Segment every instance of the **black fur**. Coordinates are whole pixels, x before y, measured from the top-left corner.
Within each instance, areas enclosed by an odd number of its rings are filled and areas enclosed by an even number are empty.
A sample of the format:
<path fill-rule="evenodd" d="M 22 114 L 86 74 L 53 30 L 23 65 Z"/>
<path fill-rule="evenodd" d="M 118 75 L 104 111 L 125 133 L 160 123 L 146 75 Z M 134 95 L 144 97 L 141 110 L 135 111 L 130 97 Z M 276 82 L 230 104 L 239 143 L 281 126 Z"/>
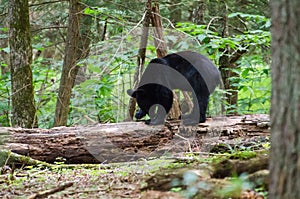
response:
<path fill-rule="evenodd" d="M 150 121 L 146 122 L 154 125 L 159 124 L 163 124 L 166 115 L 171 109 L 173 101 L 173 89 L 178 89 L 192 92 L 193 103 L 194 105 L 192 112 L 188 115 L 183 117 L 183 121 L 185 125 L 197 124 L 199 122 L 205 122 L 206 118 L 206 113 L 209 97 L 209 96 L 220 82 L 220 74 L 218 70 L 209 59 L 202 55 L 191 51 L 185 51 L 181 52 L 170 54 L 162 58 L 156 58 L 151 60 L 142 77 L 138 87 L 135 91 L 130 89 L 126 92 L 131 96 L 137 99 L 137 102 L 140 109 L 134 116 L 139 120 L 147 114 L 150 116 Z"/>

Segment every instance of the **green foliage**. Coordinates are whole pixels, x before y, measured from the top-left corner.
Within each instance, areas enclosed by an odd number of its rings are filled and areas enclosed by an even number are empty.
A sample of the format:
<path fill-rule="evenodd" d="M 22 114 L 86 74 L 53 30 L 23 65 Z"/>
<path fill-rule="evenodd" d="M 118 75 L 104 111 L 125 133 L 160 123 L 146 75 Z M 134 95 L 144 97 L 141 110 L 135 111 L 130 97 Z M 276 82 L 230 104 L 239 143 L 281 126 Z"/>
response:
<path fill-rule="evenodd" d="M 271 78 L 269 72 L 269 67 L 261 63 L 254 63 L 262 58 L 260 56 L 250 56 L 242 59 L 240 63 L 241 67 L 236 71 L 239 75 L 240 78 L 236 81 L 236 86 L 238 87 L 238 91 L 239 98 L 238 105 L 236 108 L 237 112 L 241 114 L 250 113 L 269 113 L 270 102 L 271 90 Z M 249 60 L 253 57 L 255 57 L 251 60 Z"/>
<path fill-rule="evenodd" d="M 271 79 L 269 73 L 269 55 L 270 51 L 265 49 L 270 47 L 270 33 L 268 29 L 270 26 L 270 20 L 264 16 L 239 13 L 232 13 L 227 17 L 232 18 L 237 17 L 244 18 L 247 26 L 252 27 L 254 26 L 260 29 L 249 29 L 244 31 L 243 34 L 233 34 L 225 38 L 219 35 L 218 31 L 212 31 L 208 25 L 198 25 L 190 23 L 177 22 L 177 29 L 190 35 L 197 39 L 201 44 L 201 52 L 208 55 L 218 65 L 219 60 L 224 52 L 220 49 L 230 48 L 229 59 L 236 51 L 247 51 L 247 55 L 242 57 L 237 63 L 238 67 L 234 69 L 226 69 L 230 70 L 237 75 L 229 79 L 231 83 L 238 91 L 238 103 L 233 107 L 225 104 L 226 105 L 225 109 L 234 110 L 234 112 L 242 114 L 249 113 L 269 113 L 270 101 Z M 222 91 L 218 90 L 213 95 L 210 104 L 210 110 L 220 113 L 220 107 L 217 107 L 218 102 L 223 101 L 224 104 L 224 97 L 228 91 Z"/>
<path fill-rule="evenodd" d="M 10 95 L 11 82 L 10 81 L 9 74 L 7 73 L 3 75 L 0 78 L 0 117 L 0 126 L 10 126 L 10 112 L 11 108 Z"/>
<path fill-rule="evenodd" d="M 209 54 L 211 59 L 215 60 L 217 64 L 222 52 L 218 50 L 228 47 L 235 51 L 239 50 L 241 51 L 250 49 L 250 47 L 256 47 L 260 45 L 270 46 L 270 32 L 266 30 L 261 29 L 251 30 L 244 31 L 243 34 L 234 34 L 225 38 L 219 35 L 218 31 L 212 31 L 208 25 L 198 25 L 187 22 L 184 23 L 180 22 L 177 25 L 177 29 L 191 35 L 197 39 L 201 44 L 201 49 L 206 53 L 204 54 Z M 246 15 L 249 21 L 254 18 L 256 23 L 259 18 L 259 22 L 262 23 L 261 27 L 264 28 L 269 27 L 269 19 L 262 16 L 254 15 Z M 259 49 L 254 49 L 253 53 L 259 52 Z M 241 13 L 234 13 L 230 16 L 236 16 L 233 14 L 241 15 Z"/>
<path fill-rule="evenodd" d="M 271 23 L 270 19 L 265 17 L 265 16 L 250 14 L 238 12 L 236 12 L 228 15 L 228 18 L 233 18 L 237 17 L 240 18 L 244 18 L 246 21 L 248 27 L 249 25 L 256 28 L 258 27 L 260 29 L 269 29 L 271 25 Z"/>
<path fill-rule="evenodd" d="M 99 2 L 87 0 L 82 2 L 87 6 L 82 13 L 92 18 L 93 22 L 90 27 L 91 33 L 89 37 L 91 44 L 89 56 L 79 61 L 78 65 L 85 70 L 84 80 L 78 80 L 75 84 L 73 90 L 68 125 L 77 124 L 88 124 L 92 122 L 114 122 L 123 121 L 126 117 L 129 98 L 126 94 L 126 90 L 133 87 L 132 82 L 140 41 L 141 20 L 144 13 L 145 2 L 135 1 L 129 1 Z M 215 1 L 208 5 L 204 18 L 207 23 L 195 24 L 192 13 L 196 12 L 197 2 L 186 1 L 160 2 L 161 13 L 163 17 L 164 35 L 168 48 L 168 52 L 174 52 L 182 50 L 193 50 L 207 55 L 218 65 L 219 59 L 222 54 L 221 48 L 229 47 L 234 51 L 247 50 L 247 54 L 237 62 L 238 66 L 234 71 L 239 76 L 231 80 L 238 90 L 239 100 L 235 109 L 239 113 L 269 113 L 270 93 L 269 56 L 270 36 L 269 29 L 271 20 L 265 16 L 257 15 L 257 10 L 252 9 L 257 5 L 251 2 L 235 13 L 235 2 L 227 2 L 233 12 L 228 15 L 230 27 L 236 26 L 239 31 L 230 28 L 230 36 L 225 38 L 221 37 L 220 19 L 217 14 L 224 5 L 222 1 Z M 35 56 L 32 64 L 36 104 L 40 128 L 46 128 L 52 127 L 64 54 L 64 44 L 68 19 L 68 2 L 43 4 L 36 1 L 31 4 L 30 8 L 31 16 L 32 42 Z M 10 126 L 10 86 L 9 74 L 1 73 L 0 84 L 0 126 Z M 224 114 L 220 102 L 224 101 L 224 96 L 229 93 L 221 88 L 215 92 L 211 98 L 209 109 L 209 115 Z M 156 56 L 156 50 L 153 42 L 154 38 L 150 35 L 148 39 L 146 64 L 152 58 Z M 170 22 L 179 9 L 182 16 L 175 29 Z M 4 25 L 0 29 L 0 39 L 8 39 L 8 28 Z M 10 52 L 7 43 L 1 43 L 0 51 L 6 55 Z M 7 71 L 8 65 L 5 60 L 1 59 L 1 71 Z M 6 10 L 6 4 L 2 4 L 1 10 Z M 41 52 L 40 56 L 36 58 L 37 52 Z"/>
<path fill-rule="evenodd" d="M 203 181 L 199 181 L 197 176 L 196 173 L 189 171 L 188 171 L 183 174 L 182 186 L 183 185 L 188 187 L 186 188 L 188 189 L 184 190 L 183 195 L 187 198 L 191 198 L 197 194 L 199 190 L 208 190 L 209 188 L 209 184 Z"/>
<path fill-rule="evenodd" d="M 116 110 L 117 107 L 113 106 L 113 97 L 111 94 L 113 90 L 114 86 L 115 82 L 116 84 L 117 79 L 112 76 L 108 75 L 106 75 L 102 77 L 101 82 L 97 91 L 96 92 L 96 105 L 99 111 L 98 116 L 100 122 L 105 122 L 109 121 L 114 122 L 116 121 L 116 117 L 114 117 L 114 113 L 113 110 Z"/>
<path fill-rule="evenodd" d="M 129 99 L 124 97 L 125 93 L 120 93 L 120 89 L 124 90 L 123 86 L 124 82 L 128 81 L 128 76 L 134 69 L 133 60 L 129 57 L 135 52 L 128 52 L 128 55 L 117 55 L 109 59 L 105 58 L 103 62 L 100 63 L 97 61 L 103 57 L 95 57 L 88 62 L 82 65 L 87 65 L 87 75 L 88 79 L 75 86 L 73 89 L 72 108 L 72 112 L 70 116 L 70 124 L 84 123 L 88 124 L 90 121 L 99 122 L 114 122 L 122 120 L 126 117 L 125 110 L 123 113 L 124 99 Z"/>
<path fill-rule="evenodd" d="M 34 61 L 32 65 L 33 75 L 33 80 L 35 91 L 35 98 L 39 123 L 40 128 L 48 128 L 52 127 L 53 123 L 54 113 L 56 102 L 57 91 L 59 86 L 59 82 L 57 81 L 60 77 L 60 73 L 56 73 L 59 69 L 61 63 L 60 61 L 56 62 L 45 58 L 39 58 Z M 39 49 L 43 49 L 41 46 Z"/>
<path fill-rule="evenodd" d="M 259 194 L 263 196 L 264 198 L 268 198 L 268 189 L 265 187 L 261 186 L 256 188 L 255 187 L 255 191 Z"/>
<path fill-rule="evenodd" d="M 220 197 L 224 198 L 233 197 L 240 197 L 242 191 L 246 190 L 250 190 L 254 188 L 254 187 L 253 183 L 249 182 L 247 178 L 247 175 L 243 174 L 238 177 L 236 177 L 232 178 L 229 184 L 223 188 L 217 191 L 217 193 Z"/>

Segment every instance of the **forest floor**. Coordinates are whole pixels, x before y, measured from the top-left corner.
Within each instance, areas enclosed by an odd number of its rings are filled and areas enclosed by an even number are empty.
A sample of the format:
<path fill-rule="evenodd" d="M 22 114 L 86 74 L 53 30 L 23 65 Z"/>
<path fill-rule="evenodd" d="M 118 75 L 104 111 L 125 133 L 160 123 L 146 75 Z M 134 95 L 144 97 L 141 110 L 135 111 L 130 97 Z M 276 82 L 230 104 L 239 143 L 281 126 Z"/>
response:
<path fill-rule="evenodd" d="M 209 150 L 205 150 L 201 147 L 190 144 L 191 139 L 187 143 L 189 150 L 166 153 L 159 157 L 154 157 L 136 160 L 131 162 L 127 162 L 103 164 L 65 164 L 63 160 L 49 166 L 42 165 L 36 166 L 23 166 L 15 168 L 11 165 L 2 166 L 0 177 L 0 198 L 8 199 L 23 198 L 29 199 L 40 198 L 102 198 L 106 199 L 129 198 L 166 198 L 250 198 L 264 198 L 267 194 L 266 188 L 268 183 L 268 177 L 267 166 L 269 143 L 269 133 L 264 132 L 247 135 L 242 134 L 233 137 L 229 135 L 219 136 L 213 141 L 213 146 L 210 145 Z"/>

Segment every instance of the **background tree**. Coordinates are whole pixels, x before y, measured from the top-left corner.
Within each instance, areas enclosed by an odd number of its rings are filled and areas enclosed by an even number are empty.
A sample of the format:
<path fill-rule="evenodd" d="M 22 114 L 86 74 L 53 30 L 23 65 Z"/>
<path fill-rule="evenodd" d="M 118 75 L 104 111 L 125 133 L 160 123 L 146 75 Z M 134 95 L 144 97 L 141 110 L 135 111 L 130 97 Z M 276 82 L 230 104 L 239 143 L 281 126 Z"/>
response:
<path fill-rule="evenodd" d="M 300 55 L 299 51 L 300 47 L 300 21 L 297 19 L 300 14 L 300 1 L 296 0 L 285 1 L 283 0 L 274 0 L 271 2 L 272 14 L 272 65 L 271 69 L 272 75 L 271 126 L 272 131 L 271 136 L 270 179 L 269 198 L 276 199 L 299 198 L 300 194 L 300 171 L 299 167 L 300 159 L 300 74 Z"/>
<path fill-rule="evenodd" d="M 96 1 L 88 0 L 80 0 L 76 1 L 70 1 L 69 10 L 69 21 L 67 38 L 63 68 L 63 72 L 61 78 L 58 99 L 56 105 L 56 112 L 54 120 L 54 126 L 67 125 L 67 118 L 68 118 L 70 102 L 72 90 L 75 84 L 80 84 L 86 80 L 85 74 L 86 72 L 87 66 L 83 64 L 79 65 L 78 64 L 79 61 L 87 58 L 89 54 L 90 48 L 90 43 L 92 38 L 91 27 L 93 23 L 93 18 L 88 14 L 84 14 L 84 9 L 88 6 L 92 7 L 97 5 Z"/>
<path fill-rule="evenodd" d="M 33 127 L 37 127 L 37 120 L 35 104 L 34 99 L 34 93 L 32 79 L 32 73 L 31 69 L 32 57 L 31 36 L 30 32 L 29 13 L 28 0 L 21 1 L 13 0 L 9 2 L 8 8 L 9 10 L 9 20 L 10 32 L 9 36 L 10 54 L 11 89 L 12 103 L 12 125 L 15 126 L 31 128 Z"/>
<path fill-rule="evenodd" d="M 66 41 L 65 53 L 62 71 L 59 90 L 57 99 L 55 115 L 54 122 L 54 126 L 63 126 L 67 125 L 67 121 L 70 108 L 69 108 L 72 91 L 75 81 L 76 76 L 78 72 L 79 67 L 76 65 L 78 60 L 79 50 L 81 50 L 78 45 L 80 37 L 80 30 L 79 26 L 80 22 L 80 0 L 71 0 L 69 7 L 69 20 L 68 31 Z"/>
<path fill-rule="evenodd" d="M 152 1 L 148 0 L 145 7 L 145 12 L 143 21 L 142 32 L 141 32 L 139 48 L 137 60 L 137 67 L 135 71 L 133 79 L 133 83 L 134 89 L 136 89 L 139 82 L 139 78 L 140 78 L 142 74 L 140 74 L 144 69 L 146 54 L 146 50 L 148 41 L 149 31 L 151 16 L 151 11 Z M 134 98 L 130 98 L 129 103 L 129 111 L 127 120 L 132 120 L 134 116 L 134 114 L 136 107 L 136 99 Z"/>
<path fill-rule="evenodd" d="M 156 49 L 156 54 L 158 58 L 162 58 L 168 54 L 166 41 L 164 38 L 164 28 L 163 28 L 161 16 L 158 2 L 154 1 L 151 9 L 152 11 L 151 19 L 151 23 L 153 28 L 154 44 Z M 172 107 L 169 113 L 168 114 L 168 118 L 171 119 L 178 119 L 180 116 L 180 109 L 179 105 L 178 98 L 174 91 L 173 92 L 173 102 Z"/>

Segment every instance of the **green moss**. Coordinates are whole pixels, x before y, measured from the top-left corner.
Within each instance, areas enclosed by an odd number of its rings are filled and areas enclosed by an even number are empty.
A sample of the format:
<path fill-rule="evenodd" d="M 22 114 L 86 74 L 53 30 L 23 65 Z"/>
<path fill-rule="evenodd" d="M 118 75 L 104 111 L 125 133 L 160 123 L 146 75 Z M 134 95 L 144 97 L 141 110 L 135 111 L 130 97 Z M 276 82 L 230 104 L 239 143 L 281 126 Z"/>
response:
<path fill-rule="evenodd" d="M 239 151 L 235 152 L 233 154 L 229 154 L 229 158 L 232 159 L 236 159 L 245 160 L 250 159 L 256 157 L 256 152 L 252 151 Z"/>

